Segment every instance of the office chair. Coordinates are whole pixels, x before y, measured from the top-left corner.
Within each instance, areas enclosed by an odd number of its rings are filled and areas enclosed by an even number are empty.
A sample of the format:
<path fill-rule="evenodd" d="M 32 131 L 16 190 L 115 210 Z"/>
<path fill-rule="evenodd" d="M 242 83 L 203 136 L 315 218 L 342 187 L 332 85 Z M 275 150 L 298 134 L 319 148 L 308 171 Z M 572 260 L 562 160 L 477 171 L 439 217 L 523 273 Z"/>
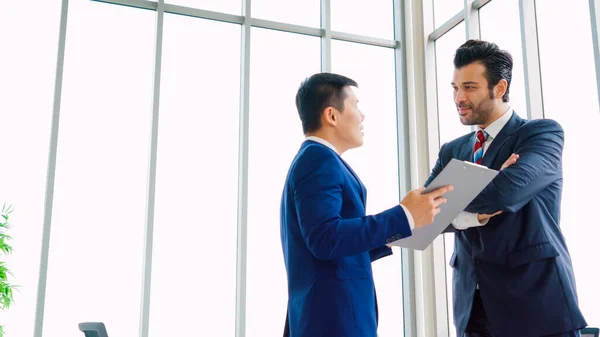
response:
<path fill-rule="evenodd" d="M 107 331 L 105 325 L 101 322 L 83 322 L 85 323 L 80 323 L 78 326 L 80 331 L 84 332 L 85 337 L 108 337 Z"/>
<path fill-rule="evenodd" d="M 588 327 L 586 328 L 585 328 L 580 331 L 581 337 L 599 337 L 600 331 L 600 329 L 598 328 L 592 328 Z"/>

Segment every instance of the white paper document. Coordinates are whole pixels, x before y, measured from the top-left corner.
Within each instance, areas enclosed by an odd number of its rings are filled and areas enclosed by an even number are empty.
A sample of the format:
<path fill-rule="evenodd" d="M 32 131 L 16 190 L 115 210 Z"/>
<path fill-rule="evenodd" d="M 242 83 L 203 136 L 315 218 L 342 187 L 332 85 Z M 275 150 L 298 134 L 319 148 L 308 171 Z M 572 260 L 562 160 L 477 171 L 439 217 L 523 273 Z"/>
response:
<path fill-rule="evenodd" d="M 412 232 L 412 236 L 392 242 L 390 245 L 419 250 L 423 250 L 429 246 L 437 236 L 447 228 L 460 212 L 464 210 L 475 198 L 496 176 L 499 172 L 483 166 L 468 162 L 452 159 L 434 180 L 429 184 L 424 193 L 427 193 L 440 187 L 452 184 L 453 190 L 445 195 L 447 203 L 439 207 L 441 211 L 435 218 L 433 223 L 419 228 L 415 228 Z"/>

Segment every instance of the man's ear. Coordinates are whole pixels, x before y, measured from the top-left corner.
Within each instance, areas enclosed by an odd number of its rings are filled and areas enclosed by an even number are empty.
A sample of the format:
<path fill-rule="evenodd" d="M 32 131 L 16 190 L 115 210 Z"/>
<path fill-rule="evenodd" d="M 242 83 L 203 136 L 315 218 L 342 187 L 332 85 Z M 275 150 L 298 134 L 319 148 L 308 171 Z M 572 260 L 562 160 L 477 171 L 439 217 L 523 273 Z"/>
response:
<path fill-rule="evenodd" d="M 495 87 L 494 90 L 495 91 L 494 94 L 495 98 L 502 98 L 506 92 L 508 87 L 508 84 L 506 80 L 505 79 L 501 79 Z"/>
<path fill-rule="evenodd" d="M 323 113 L 323 122 L 330 125 L 335 126 L 337 125 L 337 111 L 335 108 L 331 107 L 326 107 Z"/>

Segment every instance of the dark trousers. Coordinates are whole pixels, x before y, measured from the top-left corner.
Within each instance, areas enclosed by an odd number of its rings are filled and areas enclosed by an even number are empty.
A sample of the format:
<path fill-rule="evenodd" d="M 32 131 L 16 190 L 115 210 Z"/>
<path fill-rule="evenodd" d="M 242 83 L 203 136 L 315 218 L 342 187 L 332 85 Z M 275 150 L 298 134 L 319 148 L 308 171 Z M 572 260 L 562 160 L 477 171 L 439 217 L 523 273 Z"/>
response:
<path fill-rule="evenodd" d="M 471 313 L 465 332 L 464 337 L 498 337 L 491 332 L 488 319 L 485 311 L 482 302 L 479 290 L 476 290 Z M 533 337 L 580 337 L 579 331 L 572 331 L 570 332 L 545 336 L 530 336 Z"/>

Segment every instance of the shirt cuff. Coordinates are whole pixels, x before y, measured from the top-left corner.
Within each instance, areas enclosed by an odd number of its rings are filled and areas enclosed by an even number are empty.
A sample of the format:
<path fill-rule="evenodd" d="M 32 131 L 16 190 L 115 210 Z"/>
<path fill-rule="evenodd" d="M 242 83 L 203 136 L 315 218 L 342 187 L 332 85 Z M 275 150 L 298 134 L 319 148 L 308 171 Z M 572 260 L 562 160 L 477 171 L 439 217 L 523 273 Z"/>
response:
<path fill-rule="evenodd" d="M 414 230 L 415 225 L 414 220 L 411 214 L 407 208 L 404 205 L 400 204 L 400 205 L 404 211 L 405 214 L 410 226 L 411 231 Z"/>
<path fill-rule="evenodd" d="M 463 211 L 452 221 L 452 225 L 457 229 L 460 230 L 465 230 L 472 227 L 477 227 L 486 225 L 490 219 L 487 219 L 480 223 L 477 219 L 477 214 Z"/>

